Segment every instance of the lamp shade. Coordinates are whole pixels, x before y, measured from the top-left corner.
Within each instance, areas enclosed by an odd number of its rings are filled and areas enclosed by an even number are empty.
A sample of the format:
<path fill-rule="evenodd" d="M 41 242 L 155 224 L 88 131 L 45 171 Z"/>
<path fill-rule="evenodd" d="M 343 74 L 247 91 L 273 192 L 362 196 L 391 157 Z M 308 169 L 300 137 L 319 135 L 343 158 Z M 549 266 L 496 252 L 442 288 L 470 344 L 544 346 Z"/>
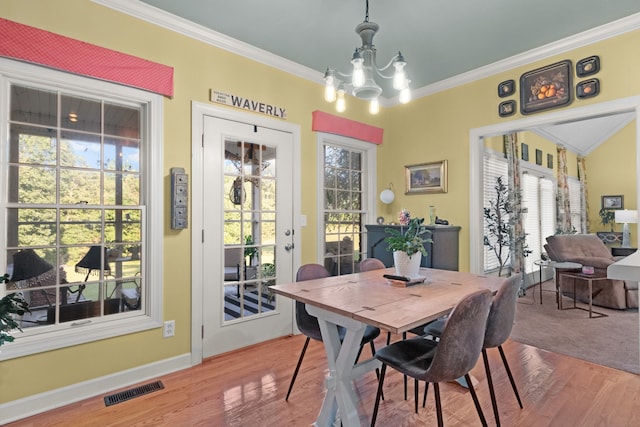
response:
<path fill-rule="evenodd" d="M 380 200 L 385 204 L 389 204 L 393 202 L 395 198 L 395 195 L 393 191 L 389 188 L 384 190 L 380 193 Z"/>
<path fill-rule="evenodd" d="M 41 282 L 55 279 L 55 272 L 54 267 L 41 257 L 32 249 L 26 249 L 18 252 L 13 255 L 13 269 L 11 278 L 11 282 L 6 286 L 9 288 L 24 288 L 36 285 Z"/>
<path fill-rule="evenodd" d="M 637 210 L 628 210 L 615 210 L 615 219 L 616 223 L 638 223 L 638 214 Z"/>
<path fill-rule="evenodd" d="M 101 250 L 100 246 L 92 246 L 82 259 L 75 265 L 75 271 L 79 273 L 88 274 L 92 272 L 99 274 L 100 270 L 102 270 L 102 263 Z M 107 250 L 105 247 L 104 252 L 104 271 L 107 275 L 111 272 L 110 267 L 107 261 Z"/>

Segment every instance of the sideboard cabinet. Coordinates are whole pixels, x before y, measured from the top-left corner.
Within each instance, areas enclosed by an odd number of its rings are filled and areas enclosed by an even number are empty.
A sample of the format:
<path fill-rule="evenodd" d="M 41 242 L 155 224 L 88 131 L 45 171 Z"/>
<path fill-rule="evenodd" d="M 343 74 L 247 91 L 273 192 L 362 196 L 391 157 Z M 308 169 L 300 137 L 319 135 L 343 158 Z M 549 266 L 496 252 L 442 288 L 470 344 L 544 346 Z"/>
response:
<path fill-rule="evenodd" d="M 432 234 L 424 234 L 433 240 L 433 243 L 427 242 L 424 245 L 427 252 L 427 256 L 422 258 L 421 266 L 440 269 L 457 271 L 459 268 L 458 260 L 459 242 L 459 232 L 461 227 L 457 226 L 433 225 L 426 225 L 426 227 Z M 387 244 L 384 240 L 389 234 L 384 230 L 388 228 L 400 230 L 400 225 L 373 225 L 365 225 L 367 232 L 367 256 L 370 258 L 378 258 L 388 267 L 393 266 L 393 255 L 391 251 L 387 250 Z"/>

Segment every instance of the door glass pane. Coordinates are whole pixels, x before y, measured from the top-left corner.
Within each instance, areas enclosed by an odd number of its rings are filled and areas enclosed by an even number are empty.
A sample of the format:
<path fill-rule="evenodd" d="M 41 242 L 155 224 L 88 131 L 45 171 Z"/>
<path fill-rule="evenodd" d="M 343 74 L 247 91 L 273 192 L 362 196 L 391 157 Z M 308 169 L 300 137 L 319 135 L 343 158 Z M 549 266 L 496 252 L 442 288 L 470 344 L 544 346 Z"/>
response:
<path fill-rule="evenodd" d="M 224 209 L 224 321 L 229 322 L 260 315 L 275 309 L 275 298 L 267 287 L 275 282 L 275 239 L 276 173 L 275 164 L 276 148 L 252 142 L 228 138 L 225 142 L 224 185 L 223 201 Z"/>

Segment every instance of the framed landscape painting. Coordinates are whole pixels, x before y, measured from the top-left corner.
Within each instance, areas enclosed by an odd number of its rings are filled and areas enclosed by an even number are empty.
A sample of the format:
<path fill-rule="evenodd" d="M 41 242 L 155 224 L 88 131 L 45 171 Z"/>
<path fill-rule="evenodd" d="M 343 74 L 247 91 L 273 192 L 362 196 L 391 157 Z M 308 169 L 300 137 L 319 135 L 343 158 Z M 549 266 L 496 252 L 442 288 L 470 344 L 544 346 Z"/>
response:
<path fill-rule="evenodd" d="M 437 162 L 419 164 L 415 165 L 405 166 L 405 174 L 406 190 L 405 194 L 438 193 L 447 193 L 447 160 Z"/>

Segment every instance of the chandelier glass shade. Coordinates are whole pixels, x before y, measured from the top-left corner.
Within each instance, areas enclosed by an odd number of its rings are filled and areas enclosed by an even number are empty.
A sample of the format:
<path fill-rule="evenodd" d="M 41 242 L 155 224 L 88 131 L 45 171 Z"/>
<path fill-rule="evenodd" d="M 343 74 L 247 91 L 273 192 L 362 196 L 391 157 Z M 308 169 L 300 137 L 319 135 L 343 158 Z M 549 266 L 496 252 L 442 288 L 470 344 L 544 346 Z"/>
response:
<path fill-rule="evenodd" d="M 344 97 L 346 84 L 350 85 L 353 96 L 370 102 L 369 110 L 371 114 L 376 114 L 379 110 L 379 98 L 384 91 L 376 81 L 376 77 L 387 79 L 393 79 L 393 88 L 399 92 L 399 102 L 408 103 L 411 98 L 409 86 L 410 82 L 405 69 L 406 63 L 400 51 L 383 67 L 378 66 L 376 62 L 376 50 L 373 43 L 373 39 L 379 28 L 378 24 L 369 21 L 369 9 L 368 0 L 366 0 L 366 9 L 365 20 L 356 27 L 355 31 L 360 36 L 362 43 L 361 47 L 356 48 L 351 60 L 352 68 L 351 74 L 339 73 L 328 67 L 324 75 L 325 85 L 324 99 L 328 102 L 336 102 L 336 109 L 340 112 L 344 111 L 346 107 Z M 392 67 L 394 68 L 393 74 L 384 73 Z M 350 78 L 350 82 L 344 81 L 340 78 Z"/>

